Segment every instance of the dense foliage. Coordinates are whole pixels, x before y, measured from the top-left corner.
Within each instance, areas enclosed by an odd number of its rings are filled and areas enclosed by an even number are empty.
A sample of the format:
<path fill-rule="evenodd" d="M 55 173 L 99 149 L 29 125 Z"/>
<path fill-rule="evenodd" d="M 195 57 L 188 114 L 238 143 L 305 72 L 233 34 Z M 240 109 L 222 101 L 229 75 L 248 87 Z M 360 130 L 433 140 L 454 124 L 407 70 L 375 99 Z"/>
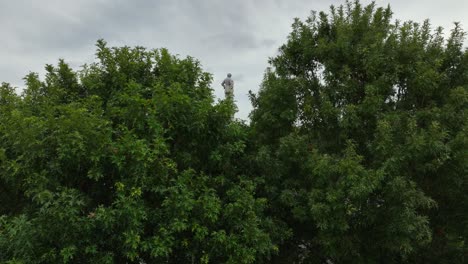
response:
<path fill-rule="evenodd" d="M 190 57 L 182 59 L 163 49 L 149 50 L 139 47 L 109 48 L 103 40 L 97 42 L 96 62 L 74 71 L 61 59 L 57 65 L 47 65 L 45 81 L 32 72 L 25 77 L 26 87 L 20 96 L 7 83 L 0 86 L 0 263 L 463 263 L 468 261 L 468 51 L 463 48 L 464 33 L 458 24 L 444 40 L 441 28 L 433 30 L 429 23 L 393 22 L 390 8 L 377 8 L 372 4 L 364 7 L 357 1 L 320 13 L 314 13 L 305 21 L 296 20 L 287 42 L 271 60 L 258 94 L 250 94 L 253 107 L 250 125 L 233 119 L 236 107 L 230 99 L 215 102 L 211 87 L 211 75 L 203 71 L 198 61 Z"/>
<path fill-rule="evenodd" d="M 460 263 L 468 261 L 468 128 L 467 115 L 468 93 L 468 52 L 463 50 L 464 33 L 458 24 L 445 42 L 440 28 L 432 32 L 428 21 L 422 24 L 391 22 L 392 10 L 348 2 L 346 6 L 331 9 L 330 14 L 314 13 L 304 22 L 296 20 L 287 43 L 280 48 L 279 55 L 271 59 L 272 69 L 268 70 L 258 96 L 253 95 L 252 132 L 257 151 L 256 159 L 257 173 L 266 180 L 262 189 L 271 204 L 272 213 L 292 228 L 294 234 L 281 248 L 279 262 L 290 263 L 299 259 L 312 263 L 330 260 L 336 263 Z"/>
<path fill-rule="evenodd" d="M 242 153 L 246 145 L 245 124 L 230 121 L 235 109 L 230 101 L 214 104 L 210 86 L 211 76 L 202 71 L 198 62 L 191 58 L 181 59 L 170 55 L 165 49 L 148 51 L 139 47 L 108 48 L 103 41 L 98 41 L 97 62 L 74 73 L 63 60 L 56 66 L 48 65 L 45 81 L 40 81 L 35 73 L 25 77 L 27 86 L 21 98 L 7 84 L 2 85 L 0 122 L 1 158 L 0 260 L 12 263 L 163 263 L 251 263 L 260 256 L 268 255 L 275 247 L 268 232 L 270 223 L 264 215 L 265 199 L 255 197 L 255 184 L 242 173 Z"/>

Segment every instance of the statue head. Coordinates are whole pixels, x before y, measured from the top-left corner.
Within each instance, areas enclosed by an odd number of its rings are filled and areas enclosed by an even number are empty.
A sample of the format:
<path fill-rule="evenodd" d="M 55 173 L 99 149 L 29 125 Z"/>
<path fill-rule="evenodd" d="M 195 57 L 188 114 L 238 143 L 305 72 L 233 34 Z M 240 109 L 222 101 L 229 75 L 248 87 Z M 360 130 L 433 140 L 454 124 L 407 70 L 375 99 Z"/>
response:
<path fill-rule="evenodd" d="M 232 76 L 231 73 L 228 73 L 227 76 L 228 77 L 230 78 Z"/>

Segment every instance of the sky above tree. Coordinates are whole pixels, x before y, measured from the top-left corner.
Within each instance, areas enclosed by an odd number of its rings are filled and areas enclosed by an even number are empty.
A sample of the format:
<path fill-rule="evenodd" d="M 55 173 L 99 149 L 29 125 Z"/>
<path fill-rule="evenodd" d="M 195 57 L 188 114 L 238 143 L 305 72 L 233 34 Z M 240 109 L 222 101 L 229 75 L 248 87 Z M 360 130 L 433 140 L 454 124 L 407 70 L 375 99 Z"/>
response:
<path fill-rule="evenodd" d="M 57 63 L 57 58 L 63 58 L 76 70 L 80 65 L 95 61 L 95 55 L 90 52 L 98 39 L 103 38 L 112 46 L 137 45 L 153 48 L 165 47 L 175 54 L 179 54 L 183 57 L 190 55 L 200 60 L 205 70 L 212 73 L 214 78 L 213 87 L 218 98 L 222 98 L 224 93 L 220 84 L 227 72 L 231 72 L 235 81 L 235 98 L 239 107 L 238 118 L 247 119 L 252 108 L 247 96 L 248 90 L 257 91 L 268 63 L 268 58 L 276 55 L 278 47 L 285 41 L 294 17 L 305 18 L 309 15 L 311 10 L 326 11 L 331 4 L 338 5 L 345 2 L 340 0 L 277 0 L 273 1 L 261 0 L 218 1 L 212 0 L 191 1 L 187 0 L 145 1 L 101 0 L 65 1 L 53 0 L 35 1 L 31 0 L 17 1 L 0 0 L 0 30 L 2 37 L 0 44 L 0 81 L 10 83 L 21 90 L 24 85 L 22 78 L 30 71 L 44 75 L 44 63 Z M 422 22 L 428 17 L 432 25 L 445 27 L 447 34 L 455 21 L 461 22 L 464 29 L 468 30 L 468 1 L 462 0 L 377 0 L 376 5 L 383 6 L 390 4 L 395 15 L 394 19 Z M 371 2 L 366 0 L 363 4 Z"/>

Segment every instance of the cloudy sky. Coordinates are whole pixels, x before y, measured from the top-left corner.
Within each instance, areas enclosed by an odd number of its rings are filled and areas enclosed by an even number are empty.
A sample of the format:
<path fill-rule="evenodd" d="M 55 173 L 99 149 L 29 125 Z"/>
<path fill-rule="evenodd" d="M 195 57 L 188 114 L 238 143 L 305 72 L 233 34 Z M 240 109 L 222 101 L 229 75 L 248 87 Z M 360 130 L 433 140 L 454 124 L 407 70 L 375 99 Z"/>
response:
<path fill-rule="evenodd" d="M 45 63 L 56 63 L 59 58 L 63 58 L 77 70 L 81 64 L 93 62 L 96 40 L 103 37 L 111 46 L 136 45 L 152 48 L 167 47 L 171 53 L 183 56 L 190 55 L 200 60 L 205 70 L 214 74 L 213 87 L 218 98 L 223 98 L 223 91 L 220 83 L 227 72 L 231 72 L 235 81 L 235 97 L 239 107 L 238 118 L 247 119 L 251 108 L 247 95 L 248 90 L 257 91 L 267 64 L 268 57 L 274 56 L 279 46 L 286 41 L 294 17 L 305 19 L 312 10 L 320 11 L 328 10 L 329 6 L 343 4 L 344 0 L 159 0 L 26 0 L 0 0 L 0 82 L 9 82 L 20 90 L 23 85 L 22 78 L 30 71 L 42 74 Z M 391 5 L 396 19 L 421 22 L 428 17 L 434 25 L 450 29 L 455 21 L 461 22 L 468 32 L 468 0 L 376 0 L 377 5 L 382 6 Z M 364 4 L 371 1 L 361 0 Z"/>

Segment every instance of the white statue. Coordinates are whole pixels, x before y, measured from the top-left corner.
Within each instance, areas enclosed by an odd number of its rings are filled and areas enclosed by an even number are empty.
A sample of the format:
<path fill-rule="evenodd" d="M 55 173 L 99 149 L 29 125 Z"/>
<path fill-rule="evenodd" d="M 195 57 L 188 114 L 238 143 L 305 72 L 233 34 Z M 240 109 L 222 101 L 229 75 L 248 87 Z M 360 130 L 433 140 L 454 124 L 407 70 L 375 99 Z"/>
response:
<path fill-rule="evenodd" d="M 225 98 L 228 99 L 233 99 L 234 95 L 233 94 L 234 86 L 234 82 L 231 78 L 232 75 L 229 72 L 227 75 L 227 79 L 226 77 L 221 84 L 224 88 L 225 92 Z"/>

